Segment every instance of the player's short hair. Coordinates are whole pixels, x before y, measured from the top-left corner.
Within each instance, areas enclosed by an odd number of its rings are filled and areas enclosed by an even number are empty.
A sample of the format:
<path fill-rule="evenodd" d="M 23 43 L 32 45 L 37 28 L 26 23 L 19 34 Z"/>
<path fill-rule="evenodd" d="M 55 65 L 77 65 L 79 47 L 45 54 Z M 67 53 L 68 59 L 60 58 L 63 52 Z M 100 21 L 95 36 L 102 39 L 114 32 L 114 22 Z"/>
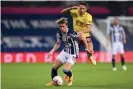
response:
<path fill-rule="evenodd" d="M 56 23 L 59 24 L 64 24 L 68 25 L 68 21 L 67 18 L 61 18 L 57 20 Z"/>
<path fill-rule="evenodd" d="M 80 2 L 79 5 L 84 5 L 87 9 L 88 11 L 89 7 L 88 3 L 84 2 Z"/>
<path fill-rule="evenodd" d="M 114 21 L 115 19 L 119 20 L 118 17 L 114 17 Z"/>

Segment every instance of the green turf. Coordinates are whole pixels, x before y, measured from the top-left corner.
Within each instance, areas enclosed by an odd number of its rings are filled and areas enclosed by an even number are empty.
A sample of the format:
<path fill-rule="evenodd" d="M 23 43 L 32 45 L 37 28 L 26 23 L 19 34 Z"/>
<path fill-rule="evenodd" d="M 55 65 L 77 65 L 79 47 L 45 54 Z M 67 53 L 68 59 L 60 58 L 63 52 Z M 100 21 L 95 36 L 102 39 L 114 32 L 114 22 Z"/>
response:
<path fill-rule="evenodd" d="M 93 66 L 92 64 L 77 64 L 73 67 L 73 71 L 74 77 L 73 85 L 69 87 L 65 85 L 65 82 L 62 86 L 56 87 L 58 86 L 46 87 L 45 88 L 45 84 L 51 80 L 50 75 L 51 68 L 52 64 L 2 64 L 2 72 L 1 83 L 2 89 L 133 89 L 133 63 L 127 63 L 128 70 L 127 71 L 123 71 L 120 64 L 117 64 L 118 71 L 114 72 L 111 69 L 111 64 L 107 64 L 97 64 L 97 66 Z M 62 68 L 60 70 L 59 68 L 59 73 L 62 77 L 63 75 Z"/>

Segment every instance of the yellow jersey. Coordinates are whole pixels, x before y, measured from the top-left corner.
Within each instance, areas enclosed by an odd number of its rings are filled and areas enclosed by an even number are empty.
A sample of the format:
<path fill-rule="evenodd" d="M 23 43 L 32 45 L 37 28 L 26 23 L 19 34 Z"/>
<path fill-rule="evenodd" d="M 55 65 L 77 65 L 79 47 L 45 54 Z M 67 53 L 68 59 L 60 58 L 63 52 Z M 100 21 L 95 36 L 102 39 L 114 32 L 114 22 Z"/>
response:
<path fill-rule="evenodd" d="M 86 11 L 84 15 L 80 15 L 79 13 L 79 9 L 73 9 L 69 11 L 71 12 L 70 13 L 73 18 L 73 25 L 74 31 L 78 32 L 81 31 L 87 30 L 88 27 L 87 26 L 88 24 L 92 24 L 92 16 L 88 13 Z M 85 38 L 86 37 L 90 36 L 90 33 L 88 32 L 86 33 L 84 33 Z"/>

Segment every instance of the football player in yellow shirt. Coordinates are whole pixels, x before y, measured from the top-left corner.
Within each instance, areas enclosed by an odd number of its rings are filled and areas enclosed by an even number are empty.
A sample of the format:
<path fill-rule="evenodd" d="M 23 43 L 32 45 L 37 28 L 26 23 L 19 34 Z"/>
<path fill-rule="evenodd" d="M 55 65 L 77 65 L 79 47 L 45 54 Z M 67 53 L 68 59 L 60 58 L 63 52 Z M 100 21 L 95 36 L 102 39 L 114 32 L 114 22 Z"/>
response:
<path fill-rule="evenodd" d="M 62 11 L 61 13 L 64 14 L 70 14 L 72 16 L 73 20 L 73 25 L 74 31 L 76 31 L 80 37 L 81 42 L 84 43 L 83 41 L 85 41 L 82 39 L 86 38 L 86 42 L 88 46 L 88 49 L 85 49 L 87 53 L 88 57 L 89 60 L 90 58 L 91 63 L 95 65 L 96 65 L 96 61 L 94 59 L 92 55 L 94 53 L 93 48 L 93 44 L 92 42 L 90 33 L 92 29 L 92 16 L 87 12 L 88 8 L 88 4 L 84 2 L 80 2 L 82 3 L 78 3 L 80 4 L 77 6 L 70 7 L 63 10 Z M 86 44 L 84 44 L 85 46 L 86 48 Z"/>

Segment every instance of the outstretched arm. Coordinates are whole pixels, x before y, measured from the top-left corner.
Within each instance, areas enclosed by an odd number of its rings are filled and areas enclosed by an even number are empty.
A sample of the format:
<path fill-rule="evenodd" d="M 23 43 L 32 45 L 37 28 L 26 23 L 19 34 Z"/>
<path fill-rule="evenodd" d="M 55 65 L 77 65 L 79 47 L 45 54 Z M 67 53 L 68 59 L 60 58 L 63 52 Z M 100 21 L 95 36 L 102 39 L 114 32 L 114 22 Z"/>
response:
<path fill-rule="evenodd" d="M 62 14 L 66 14 L 66 13 L 70 12 L 70 10 L 74 9 L 78 9 L 80 7 L 76 6 L 71 7 L 67 8 L 66 8 L 61 11 Z"/>
<path fill-rule="evenodd" d="M 55 51 L 60 47 L 60 41 L 57 41 L 53 48 L 48 54 L 48 58 L 50 58 Z"/>

